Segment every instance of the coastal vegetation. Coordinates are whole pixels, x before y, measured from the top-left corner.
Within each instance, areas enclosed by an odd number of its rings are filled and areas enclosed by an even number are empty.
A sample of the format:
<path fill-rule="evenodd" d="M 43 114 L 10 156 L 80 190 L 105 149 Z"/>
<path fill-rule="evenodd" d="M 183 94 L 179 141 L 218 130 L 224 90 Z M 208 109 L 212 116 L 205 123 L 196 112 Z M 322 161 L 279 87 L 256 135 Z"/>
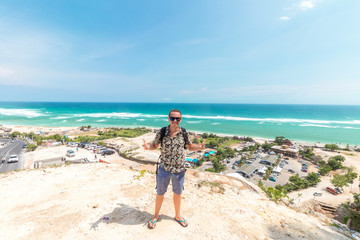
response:
<path fill-rule="evenodd" d="M 291 200 L 287 194 L 287 190 L 284 188 L 279 188 L 267 187 L 263 184 L 261 180 L 258 181 L 258 186 L 265 192 L 267 196 L 275 202 L 277 203 L 280 200 L 286 198 L 290 200 L 291 202 Z"/>
<path fill-rule="evenodd" d="M 230 137 L 221 137 L 215 134 L 211 133 L 202 133 L 199 138 L 194 138 L 192 142 L 196 144 L 201 143 L 205 140 L 206 146 L 207 148 L 211 148 L 215 149 L 228 147 L 229 146 L 233 144 L 239 144 L 245 142 L 253 142 L 253 138 L 247 137 L 241 138 L 236 136 Z"/>
<path fill-rule="evenodd" d="M 79 136 L 75 138 L 75 141 L 80 142 L 91 142 L 104 140 L 114 138 L 120 137 L 133 138 L 137 137 L 149 132 L 151 130 L 141 127 L 137 128 L 113 128 L 107 129 L 103 131 L 98 131 L 98 135 L 96 136 L 88 136 L 90 135 L 84 136 Z"/>
<path fill-rule="evenodd" d="M 311 160 L 314 156 L 315 158 L 315 153 L 314 153 L 312 148 L 306 147 L 305 146 L 304 150 L 300 150 L 299 153 L 299 154 L 305 158 Z"/>
<path fill-rule="evenodd" d="M 91 129 L 91 125 L 87 125 L 89 126 L 81 126 L 80 129 L 82 131 L 86 130 L 90 130 Z"/>
<path fill-rule="evenodd" d="M 334 151 L 339 149 L 338 145 L 334 144 L 326 144 L 325 147 L 327 150 Z"/>
<path fill-rule="evenodd" d="M 343 217 L 343 223 L 347 225 L 349 228 L 359 232 L 360 230 L 360 194 L 354 193 L 353 196 L 354 199 L 353 202 L 348 201 L 347 203 L 342 204 L 342 207 L 345 214 L 345 217 Z"/>
<path fill-rule="evenodd" d="M 265 151 L 270 151 L 271 147 L 275 146 L 277 144 L 273 142 L 274 143 L 270 143 L 266 141 L 265 142 L 265 143 L 261 145 L 261 146 L 264 152 Z"/>
<path fill-rule="evenodd" d="M 323 160 L 319 161 L 319 167 L 320 165 L 319 173 L 323 176 L 324 176 L 330 172 L 330 171 L 344 168 L 345 167 L 341 164 L 345 161 L 345 157 L 341 156 L 342 155 L 338 155 L 329 158 L 328 162 L 326 162 Z"/>
<path fill-rule="evenodd" d="M 289 179 L 289 183 L 287 183 L 283 185 L 277 185 L 274 187 L 280 191 L 285 190 L 287 191 L 285 192 L 290 192 L 292 191 L 304 189 L 309 187 L 316 186 L 321 180 L 318 174 L 316 173 L 309 173 L 305 178 L 301 178 L 298 173 L 294 176 L 291 176 Z"/>
<path fill-rule="evenodd" d="M 28 152 L 36 150 L 36 149 L 38 146 L 39 145 L 32 144 L 28 144 L 26 148 Z"/>

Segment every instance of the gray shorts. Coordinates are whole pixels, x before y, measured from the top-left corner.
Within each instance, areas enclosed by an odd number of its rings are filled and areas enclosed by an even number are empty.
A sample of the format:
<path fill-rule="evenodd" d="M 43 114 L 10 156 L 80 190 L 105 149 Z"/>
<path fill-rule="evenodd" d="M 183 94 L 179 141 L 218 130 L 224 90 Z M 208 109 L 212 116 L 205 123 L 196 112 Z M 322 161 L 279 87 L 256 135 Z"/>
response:
<path fill-rule="evenodd" d="M 158 170 L 157 177 L 157 194 L 160 195 L 164 195 L 166 192 L 171 178 L 172 184 L 173 192 L 179 195 L 181 195 L 183 190 L 183 186 L 185 177 L 185 171 L 183 172 L 178 173 L 174 173 L 164 170 L 160 165 Z"/>

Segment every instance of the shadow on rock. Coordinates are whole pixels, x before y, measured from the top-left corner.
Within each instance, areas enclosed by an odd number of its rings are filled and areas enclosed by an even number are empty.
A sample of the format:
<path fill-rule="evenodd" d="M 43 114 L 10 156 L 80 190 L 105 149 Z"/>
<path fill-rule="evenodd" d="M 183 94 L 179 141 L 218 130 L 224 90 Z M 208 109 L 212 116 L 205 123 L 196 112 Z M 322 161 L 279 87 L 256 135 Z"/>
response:
<path fill-rule="evenodd" d="M 104 223 L 108 224 L 111 223 L 115 223 L 125 225 L 139 225 L 141 224 L 146 225 L 149 220 L 153 217 L 153 214 L 146 212 L 125 204 L 118 204 L 120 207 L 115 208 L 111 213 L 106 214 L 101 217 L 95 222 L 91 224 L 91 229 L 95 229 L 94 230 L 98 227 L 100 223 Z M 159 218 L 159 222 L 163 219 L 169 219 L 171 220 L 174 219 L 166 215 L 160 215 Z"/>

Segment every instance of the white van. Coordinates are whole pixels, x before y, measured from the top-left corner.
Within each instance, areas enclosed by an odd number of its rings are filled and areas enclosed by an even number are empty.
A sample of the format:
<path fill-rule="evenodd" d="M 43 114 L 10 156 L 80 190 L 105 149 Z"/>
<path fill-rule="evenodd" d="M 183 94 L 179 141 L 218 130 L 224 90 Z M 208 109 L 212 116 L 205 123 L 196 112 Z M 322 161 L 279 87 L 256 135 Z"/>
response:
<path fill-rule="evenodd" d="M 88 148 L 86 149 L 93 150 L 98 146 L 96 145 L 90 145 L 87 147 Z"/>
<path fill-rule="evenodd" d="M 69 149 L 70 150 L 67 150 L 66 156 L 70 157 L 74 157 L 75 156 L 75 152 L 73 150 Z"/>
<path fill-rule="evenodd" d="M 16 155 L 11 155 L 10 157 L 9 155 L 8 163 L 17 162 L 18 162 L 18 156 Z"/>

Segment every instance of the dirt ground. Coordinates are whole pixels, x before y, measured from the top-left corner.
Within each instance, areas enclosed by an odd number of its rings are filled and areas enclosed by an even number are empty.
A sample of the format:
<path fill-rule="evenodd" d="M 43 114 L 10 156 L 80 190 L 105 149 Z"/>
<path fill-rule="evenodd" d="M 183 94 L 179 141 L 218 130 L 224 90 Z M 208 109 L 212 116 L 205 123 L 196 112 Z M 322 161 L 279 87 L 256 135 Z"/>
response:
<path fill-rule="evenodd" d="M 153 216 L 155 193 L 155 174 L 148 172 L 141 176 L 140 170 L 155 167 L 136 164 L 133 171 L 124 163 L 118 164 L 90 163 L 42 169 L 30 169 L 17 172 L 12 172 L 0 175 L 0 184 L 1 188 L 0 201 L 3 206 L 0 210 L 0 230 L 2 239 L 35 239 L 39 240 L 58 239 L 159 239 L 256 239 L 266 240 L 271 239 L 351 239 L 339 233 L 339 229 L 330 225 L 330 220 L 322 219 L 290 209 L 284 205 L 275 203 L 244 185 L 241 181 L 217 174 L 206 173 L 193 170 L 188 171 L 182 198 L 182 214 L 190 224 L 186 229 L 173 220 L 174 212 L 172 200 L 171 185 L 165 197 L 159 220 L 155 229 L 151 230 L 147 228 L 146 223 Z M 213 188 L 205 183 L 218 182 Z"/>

